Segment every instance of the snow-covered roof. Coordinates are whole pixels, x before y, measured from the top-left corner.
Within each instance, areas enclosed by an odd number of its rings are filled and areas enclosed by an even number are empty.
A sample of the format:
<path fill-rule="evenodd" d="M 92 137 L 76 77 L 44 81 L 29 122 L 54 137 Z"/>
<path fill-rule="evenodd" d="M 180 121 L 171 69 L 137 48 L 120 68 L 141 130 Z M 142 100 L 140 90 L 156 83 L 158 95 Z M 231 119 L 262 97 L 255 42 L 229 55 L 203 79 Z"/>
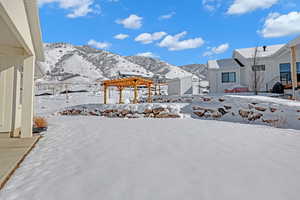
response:
<path fill-rule="evenodd" d="M 238 63 L 233 59 L 224 59 L 220 60 L 214 60 L 208 61 L 208 68 L 211 69 L 229 68 L 236 68 L 240 67 Z"/>
<path fill-rule="evenodd" d="M 279 50 L 285 46 L 285 44 L 278 44 L 280 45 L 276 45 L 266 46 L 266 50 L 264 51 L 264 46 L 258 47 L 257 56 L 258 57 L 262 58 L 263 57 L 269 57 L 273 55 L 279 51 Z M 248 48 L 236 49 L 235 51 L 241 54 L 243 57 L 248 58 L 253 58 L 255 54 L 256 48 L 256 47 L 251 47 L 253 48 Z"/>

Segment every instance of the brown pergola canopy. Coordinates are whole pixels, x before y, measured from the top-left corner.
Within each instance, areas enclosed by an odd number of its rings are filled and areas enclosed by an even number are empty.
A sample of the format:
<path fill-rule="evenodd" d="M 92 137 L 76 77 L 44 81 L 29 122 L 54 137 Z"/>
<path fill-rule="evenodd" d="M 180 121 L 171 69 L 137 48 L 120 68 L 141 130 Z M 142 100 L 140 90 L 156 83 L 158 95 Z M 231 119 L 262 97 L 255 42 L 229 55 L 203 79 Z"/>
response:
<path fill-rule="evenodd" d="M 129 77 L 131 78 L 126 78 L 110 80 L 103 81 L 103 85 L 109 87 L 109 86 L 122 87 L 127 87 L 144 86 L 149 86 L 153 85 L 153 81 L 151 80 L 138 77 Z"/>
<path fill-rule="evenodd" d="M 108 97 L 107 92 L 108 87 L 118 87 L 120 92 L 120 94 L 119 103 L 123 103 L 123 95 L 122 93 L 124 88 L 129 87 L 133 87 L 134 89 L 134 101 L 132 102 L 137 103 L 138 101 L 138 86 L 147 86 L 148 88 L 148 102 L 151 102 L 151 87 L 154 83 L 152 80 L 146 79 L 139 77 L 131 77 L 129 78 L 125 78 L 110 80 L 103 81 L 102 85 L 104 86 L 104 102 L 106 105 L 108 101 Z"/>

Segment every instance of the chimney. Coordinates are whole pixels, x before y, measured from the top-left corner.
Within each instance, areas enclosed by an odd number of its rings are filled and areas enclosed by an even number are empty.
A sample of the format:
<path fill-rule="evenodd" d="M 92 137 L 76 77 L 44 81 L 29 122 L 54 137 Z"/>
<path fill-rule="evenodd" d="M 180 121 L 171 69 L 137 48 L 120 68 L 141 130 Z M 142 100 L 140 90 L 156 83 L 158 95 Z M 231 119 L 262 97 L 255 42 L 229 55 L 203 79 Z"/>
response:
<path fill-rule="evenodd" d="M 266 52 L 267 46 L 263 46 L 263 51 Z"/>

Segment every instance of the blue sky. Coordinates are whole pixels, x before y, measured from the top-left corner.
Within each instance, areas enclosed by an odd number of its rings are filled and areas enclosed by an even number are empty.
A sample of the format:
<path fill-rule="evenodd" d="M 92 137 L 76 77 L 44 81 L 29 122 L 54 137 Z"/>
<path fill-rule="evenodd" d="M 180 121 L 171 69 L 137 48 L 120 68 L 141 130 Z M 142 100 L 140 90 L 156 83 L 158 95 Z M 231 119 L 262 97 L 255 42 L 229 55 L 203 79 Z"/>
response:
<path fill-rule="evenodd" d="M 217 59 L 230 57 L 233 49 L 239 48 L 286 43 L 300 34 L 300 0 L 294 0 L 168 0 L 40 0 L 40 14 L 44 42 L 66 42 L 78 45 L 89 45 L 123 55 L 141 55 L 157 57 L 172 64 L 179 65 L 198 63 L 205 63 L 210 59 Z"/>

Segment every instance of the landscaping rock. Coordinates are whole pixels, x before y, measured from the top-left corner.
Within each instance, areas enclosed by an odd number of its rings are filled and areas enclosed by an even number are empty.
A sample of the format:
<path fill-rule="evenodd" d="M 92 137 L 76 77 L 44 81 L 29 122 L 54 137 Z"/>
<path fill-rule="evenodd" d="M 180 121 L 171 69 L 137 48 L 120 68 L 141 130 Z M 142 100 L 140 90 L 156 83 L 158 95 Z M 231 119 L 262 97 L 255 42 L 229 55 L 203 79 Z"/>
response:
<path fill-rule="evenodd" d="M 214 112 L 214 114 L 213 112 L 211 116 L 213 117 L 211 118 L 218 119 L 222 117 L 222 114 L 219 112 Z"/>
<path fill-rule="evenodd" d="M 251 121 L 255 121 L 260 119 L 263 115 L 264 114 L 258 113 L 250 113 L 249 117 L 248 115 L 248 120 Z"/>
<path fill-rule="evenodd" d="M 256 110 L 263 112 L 264 112 L 268 109 L 261 107 L 255 107 Z"/>
<path fill-rule="evenodd" d="M 224 102 L 226 100 L 223 98 L 219 98 L 219 102 Z"/>
<path fill-rule="evenodd" d="M 155 116 L 155 118 L 180 118 L 180 116 L 176 114 L 164 113 L 162 114 L 158 114 L 160 115 Z"/>
<path fill-rule="evenodd" d="M 223 115 L 224 115 L 228 113 L 224 108 L 218 108 L 218 112 L 222 114 Z"/>
<path fill-rule="evenodd" d="M 212 101 L 212 98 L 205 98 L 207 97 L 203 98 L 203 100 L 204 102 L 208 102 Z"/>
<path fill-rule="evenodd" d="M 205 111 L 203 112 L 195 112 L 193 113 L 199 117 L 204 117 Z"/>
<path fill-rule="evenodd" d="M 153 111 L 154 114 L 158 114 L 162 112 L 166 111 L 166 109 L 162 107 L 158 107 L 160 108 L 154 108 Z"/>
<path fill-rule="evenodd" d="M 250 111 L 243 110 L 239 110 L 239 115 L 243 118 L 248 118 L 250 114 Z"/>
<path fill-rule="evenodd" d="M 224 108 L 227 110 L 233 109 L 231 108 L 233 107 L 224 105 Z"/>

